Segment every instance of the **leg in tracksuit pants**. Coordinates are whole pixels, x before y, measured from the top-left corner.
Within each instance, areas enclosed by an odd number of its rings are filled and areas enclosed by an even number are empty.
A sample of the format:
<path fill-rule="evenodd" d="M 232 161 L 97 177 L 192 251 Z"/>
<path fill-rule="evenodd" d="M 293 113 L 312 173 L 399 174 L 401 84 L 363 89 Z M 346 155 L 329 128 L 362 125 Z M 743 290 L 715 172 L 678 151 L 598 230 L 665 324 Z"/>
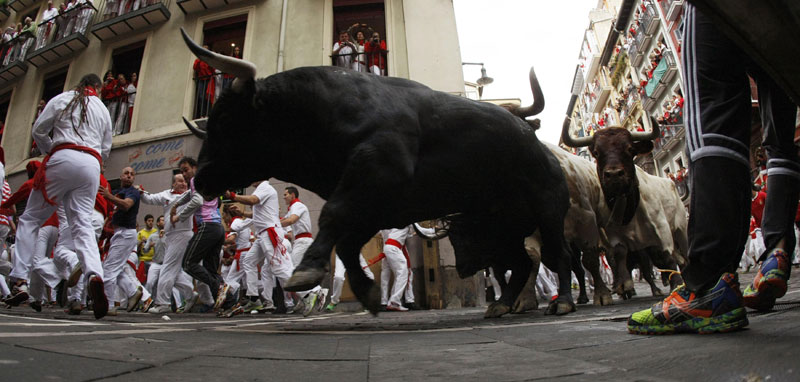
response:
<path fill-rule="evenodd" d="M 212 295 L 212 300 L 216 299 L 222 279 L 217 272 L 219 266 L 220 252 L 224 239 L 224 230 L 221 224 L 205 222 L 199 225 L 197 231 L 188 244 L 183 260 L 183 269 L 192 277 L 208 285 Z"/>
<path fill-rule="evenodd" d="M 749 151 L 751 124 L 751 90 L 747 75 L 751 75 L 756 81 L 758 88 L 759 106 L 764 132 L 764 145 L 769 156 L 768 167 L 768 193 L 762 224 L 767 252 L 772 251 L 781 239 L 785 239 L 786 250 L 790 252 L 795 247 L 792 226 L 797 207 L 800 167 L 793 139 L 796 107 L 780 88 L 749 59 L 747 55 L 715 28 L 711 21 L 690 5 L 687 9 L 683 57 L 686 92 L 686 122 L 687 148 L 690 158 L 690 180 L 693 188 L 689 224 L 689 264 L 682 272 L 687 287 L 694 292 L 712 287 L 724 272 L 735 272 L 743 251 L 749 229 L 750 203 Z"/>

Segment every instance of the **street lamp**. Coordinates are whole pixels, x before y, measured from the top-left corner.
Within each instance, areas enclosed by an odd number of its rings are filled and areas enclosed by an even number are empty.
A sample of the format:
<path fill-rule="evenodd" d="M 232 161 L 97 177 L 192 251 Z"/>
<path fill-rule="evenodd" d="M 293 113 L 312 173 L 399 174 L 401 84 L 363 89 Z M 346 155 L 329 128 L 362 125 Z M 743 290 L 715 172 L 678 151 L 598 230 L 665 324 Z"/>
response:
<path fill-rule="evenodd" d="M 493 83 L 493 78 L 486 76 L 486 70 L 483 63 L 462 62 L 462 66 L 465 65 L 481 65 L 481 77 L 476 80 L 478 87 L 479 98 L 483 97 L 482 96 L 483 86 Z"/>

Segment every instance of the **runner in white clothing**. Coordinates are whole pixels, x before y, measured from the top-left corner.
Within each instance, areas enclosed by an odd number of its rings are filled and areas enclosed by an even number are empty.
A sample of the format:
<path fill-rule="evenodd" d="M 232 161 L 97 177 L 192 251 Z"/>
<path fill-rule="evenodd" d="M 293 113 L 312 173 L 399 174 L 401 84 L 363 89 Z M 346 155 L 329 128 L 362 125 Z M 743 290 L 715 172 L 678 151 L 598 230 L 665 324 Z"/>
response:
<path fill-rule="evenodd" d="M 413 225 L 398 229 L 381 230 L 381 234 L 384 240 L 383 253 L 385 257 L 381 273 L 381 303 L 386 306 L 386 310 L 395 311 L 408 311 L 409 307 L 402 305 L 402 298 L 405 293 L 406 305 L 416 308 L 413 292 L 413 274 L 405 243 L 408 237 L 415 233 Z M 434 236 L 435 232 L 433 228 L 425 228 L 418 226 L 426 235 Z M 390 293 L 389 282 L 390 274 L 394 275 L 394 282 Z"/>
<path fill-rule="evenodd" d="M 291 254 L 294 268 L 301 262 L 305 253 L 313 242 L 313 238 L 311 233 L 312 227 L 309 210 L 306 205 L 299 200 L 299 191 L 295 186 L 290 186 L 285 189 L 283 196 L 284 200 L 288 207 L 288 212 L 281 222 L 282 227 L 290 227 L 294 237 Z M 297 293 L 303 300 L 303 313 L 306 317 L 316 307 L 318 311 L 324 306 L 327 290 L 323 289 L 318 285 L 309 290 Z"/>
<path fill-rule="evenodd" d="M 266 181 L 253 183 L 256 188 L 252 195 L 240 195 L 227 191 L 224 197 L 232 201 L 252 206 L 252 222 L 257 238 L 247 253 L 242 256 L 242 263 L 247 279 L 247 295 L 250 301 L 243 308 L 245 312 L 264 309 L 259 299 L 259 288 L 258 265 L 262 265 L 262 271 L 273 275 L 283 284 L 290 278 L 294 268 L 290 257 L 282 243 L 283 239 L 283 231 L 279 218 L 278 192 Z"/>
<path fill-rule="evenodd" d="M 28 300 L 27 282 L 29 278 L 35 243 L 41 224 L 51 216 L 59 204 L 64 206 L 76 251 L 83 267 L 83 273 L 89 278 L 88 291 L 94 302 L 94 316 L 99 319 L 107 314 L 108 301 L 104 292 L 103 270 L 92 224 L 92 214 L 99 185 L 101 162 L 108 157 L 111 147 L 111 122 L 108 110 L 96 94 L 103 83 L 96 74 L 88 74 L 83 77 L 76 88 L 56 96 L 49 101 L 34 124 L 32 135 L 38 147 L 48 154 L 34 180 L 34 190 L 29 197 L 25 211 L 19 220 L 17 239 L 17 262 L 10 276 L 17 280 L 13 300 Z"/>

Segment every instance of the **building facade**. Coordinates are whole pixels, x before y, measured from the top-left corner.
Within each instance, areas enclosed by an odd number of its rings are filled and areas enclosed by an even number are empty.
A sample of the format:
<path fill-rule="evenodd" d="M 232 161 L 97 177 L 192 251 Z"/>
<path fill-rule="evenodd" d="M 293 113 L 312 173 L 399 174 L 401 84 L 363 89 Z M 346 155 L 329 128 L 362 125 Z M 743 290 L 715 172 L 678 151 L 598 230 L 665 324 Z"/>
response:
<path fill-rule="evenodd" d="M 385 42 L 386 52 L 380 57 L 382 74 L 414 80 L 438 90 L 464 96 L 464 87 L 459 46 L 452 2 L 447 0 L 97 0 L 55 0 L 51 10 L 47 0 L 9 0 L 7 8 L 0 10 L 0 24 L 5 32 L 0 67 L 0 121 L 9 183 L 15 190 L 25 179 L 25 166 L 31 158 L 41 158 L 31 139 L 31 129 L 40 108 L 52 97 L 71 88 L 86 73 L 111 74 L 113 79 L 102 95 L 111 112 L 115 131 L 110 159 L 105 164 L 105 175 L 114 185 L 123 167 L 132 166 L 137 172 L 136 182 L 151 190 L 168 189 L 178 160 L 184 155 L 197 156 L 201 142 L 186 129 L 181 118 L 198 119 L 205 117 L 220 91 L 230 85 L 231 77 L 198 64 L 180 36 L 181 27 L 195 40 L 219 53 L 243 58 L 254 63 L 260 77 L 303 66 L 333 65 L 332 51 L 340 31 L 361 32 L 371 37 L 376 31 Z M 302 189 L 301 198 L 309 205 L 316 234 L 316 223 L 324 200 Z M 418 274 L 423 274 L 422 241 L 411 242 L 412 262 Z M 162 211 L 157 207 L 141 206 L 141 217 L 148 213 L 158 216 Z M 381 250 L 379 241 L 370 246 L 365 256 L 378 254 Z M 271 181 L 281 193 L 284 185 L 280 180 Z M 438 243 L 432 243 L 445 259 L 453 253 L 438 250 Z M 434 266 L 451 262 L 437 258 Z M 422 290 L 424 277 L 415 283 Z M 130 83 L 135 72 L 136 83 Z"/>

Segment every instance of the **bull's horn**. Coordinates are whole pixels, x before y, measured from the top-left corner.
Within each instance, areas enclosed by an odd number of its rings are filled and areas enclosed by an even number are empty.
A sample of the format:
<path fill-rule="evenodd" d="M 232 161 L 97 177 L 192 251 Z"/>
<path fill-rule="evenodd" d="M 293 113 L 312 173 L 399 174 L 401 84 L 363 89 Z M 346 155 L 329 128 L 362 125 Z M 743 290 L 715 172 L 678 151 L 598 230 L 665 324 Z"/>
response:
<path fill-rule="evenodd" d="M 660 137 L 660 130 L 659 125 L 656 119 L 650 116 L 650 122 L 652 130 L 648 133 L 649 132 L 631 132 L 632 141 L 647 141 L 654 140 Z"/>
<path fill-rule="evenodd" d="M 544 97 L 542 92 L 536 75 L 533 67 L 530 68 L 529 77 L 534 100 L 532 105 L 526 107 L 522 107 L 512 110 L 514 114 L 523 119 L 527 117 L 539 114 L 543 109 L 545 105 Z"/>
<path fill-rule="evenodd" d="M 256 66 L 252 63 L 248 61 L 219 54 L 208 50 L 196 44 L 188 35 L 181 26 L 181 33 L 186 44 L 194 55 L 214 68 L 226 73 L 233 75 L 238 79 L 243 80 L 254 79 L 256 74 Z"/>
<path fill-rule="evenodd" d="M 183 120 L 186 125 L 191 132 L 196 136 L 202 139 L 206 139 L 207 137 L 207 132 L 199 128 L 197 125 L 183 117 Z"/>
<path fill-rule="evenodd" d="M 585 137 L 573 138 L 569 131 L 569 127 L 571 122 L 569 117 L 566 117 L 562 129 L 562 140 L 565 145 L 571 147 L 582 147 L 589 146 L 593 140 L 593 136 Z"/>

